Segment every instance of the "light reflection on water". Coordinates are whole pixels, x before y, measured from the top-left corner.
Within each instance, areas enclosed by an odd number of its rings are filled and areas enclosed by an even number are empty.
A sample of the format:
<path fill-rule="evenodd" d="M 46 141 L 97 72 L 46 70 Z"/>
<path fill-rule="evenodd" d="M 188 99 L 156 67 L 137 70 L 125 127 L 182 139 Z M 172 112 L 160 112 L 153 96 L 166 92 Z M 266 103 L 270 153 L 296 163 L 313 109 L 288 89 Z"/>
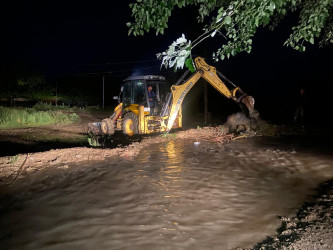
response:
<path fill-rule="evenodd" d="M 68 169 L 46 170 L 24 178 L 14 187 L 1 196 L 0 219 L 0 243 L 4 248 L 17 249 L 144 249 L 232 249 L 238 247 L 248 247 L 274 233 L 279 224 L 278 215 L 285 216 L 291 215 L 317 184 L 333 177 L 332 159 L 323 155 L 295 152 L 291 149 L 283 150 L 280 144 L 271 147 L 269 139 L 254 139 L 250 140 L 236 141 L 221 147 L 204 141 L 199 147 L 193 147 L 193 141 L 172 140 L 168 142 L 151 146 L 145 149 L 133 160 L 123 160 L 115 158 L 111 161 L 92 166 L 72 166 Z"/>

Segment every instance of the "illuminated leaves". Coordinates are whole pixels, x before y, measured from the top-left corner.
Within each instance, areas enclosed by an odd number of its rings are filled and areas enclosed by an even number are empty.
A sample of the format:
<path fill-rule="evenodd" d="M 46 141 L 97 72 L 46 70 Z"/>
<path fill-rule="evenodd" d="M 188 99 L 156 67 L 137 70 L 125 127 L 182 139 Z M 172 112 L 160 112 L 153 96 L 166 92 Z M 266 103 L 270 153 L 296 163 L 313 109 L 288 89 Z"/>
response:
<path fill-rule="evenodd" d="M 185 37 L 183 33 L 182 36 L 172 43 L 169 47 L 165 52 L 159 53 L 157 54 L 157 58 L 162 60 L 161 66 L 163 66 L 164 65 L 167 69 L 168 67 L 172 68 L 172 67 L 176 70 L 179 68 L 183 68 L 184 65 L 187 58 L 190 56 L 191 52 L 191 41 L 188 41 Z"/>
<path fill-rule="evenodd" d="M 197 18 L 198 22 L 204 22 L 208 16 L 212 19 L 205 25 L 203 34 L 191 42 L 186 40 L 184 35 L 169 46 L 168 50 L 157 55 L 162 61 L 162 65 L 167 67 L 182 68 L 187 58 L 190 58 L 191 52 L 196 46 L 208 38 L 220 36 L 224 37 L 224 42 L 213 55 L 213 59 L 216 61 L 225 59 L 243 52 L 251 53 L 252 47 L 252 39 L 258 28 L 268 26 L 273 30 L 288 13 L 298 10 L 299 16 L 299 21 L 292 29 L 292 33 L 284 45 L 289 46 L 299 51 L 305 51 L 307 45 L 314 44 L 318 41 L 320 46 L 333 42 L 333 23 L 331 13 L 333 13 L 333 0 L 170 0 L 166 1 L 146 0 L 138 0 L 134 3 L 130 4 L 134 21 L 133 23 L 127 23 L 129 30 L 129 34 L 138 35 L 143 35 L 153 29 L 157 34 L 163 34 L 172 11 L 175 7 L 182 8 L 191 5 L 197 6 L 199 12 Z"/>

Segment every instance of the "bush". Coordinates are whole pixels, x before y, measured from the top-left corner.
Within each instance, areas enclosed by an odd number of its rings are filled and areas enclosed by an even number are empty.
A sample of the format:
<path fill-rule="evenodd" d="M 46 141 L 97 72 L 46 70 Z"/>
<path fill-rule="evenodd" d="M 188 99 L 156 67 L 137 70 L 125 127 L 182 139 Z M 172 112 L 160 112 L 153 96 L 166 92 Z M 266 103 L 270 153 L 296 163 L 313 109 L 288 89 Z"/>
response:
<path fill-rule="evenodd" d="M 80 117 L 76 113 L 66 114 L 61 111 L 57 110 L 53 110 L 43 111 L 37 110 L 34 108 L 12 108 L 0 107 L 0 128 L 10 128 L 21 127 L 36 126 L 40 126 L 52 124 L 68 124 L 76 122 L 80 120 Z"/>
<path fill-rule="evenodd" d="M 33 106 L 34 109 L 39 111 L 43 111 L 58 110 L 65 110 L 70 111 L 73 110 L 69 107 L 63 104 L 59 105 L 57 105 L 57 106 L 50 103 L 47 103 L 39 102 Z"/>
<path fill-rule="evenodd" d="M 59 110 L 64 111 L 81 112 L 86 112 L 86 108 L 84 107 L 79 107 L 75 106 L 71 107 L 66 105 L 63 103 L 59 105 L 54 105 L 51 103 L 38 102 L 38 103 L 33 106 L 34 109 L 40 111 L 46 111 L 55 110 L 53 111 Z"/>

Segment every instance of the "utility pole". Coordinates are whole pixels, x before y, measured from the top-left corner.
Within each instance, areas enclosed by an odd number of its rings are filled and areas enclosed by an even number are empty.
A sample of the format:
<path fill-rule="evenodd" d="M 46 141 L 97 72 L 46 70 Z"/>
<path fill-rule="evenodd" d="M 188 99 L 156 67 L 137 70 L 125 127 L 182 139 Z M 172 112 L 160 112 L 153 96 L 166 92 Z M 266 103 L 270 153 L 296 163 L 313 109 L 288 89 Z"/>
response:
<path fill-rule="evenodd" d="M 207 83 L 205 80 L 204 85 L 204 120 L 206 126 L 208 122 L 208 104 L 207 89 Z"/>
<path fill-rule="evenodd" d="M 56 106 L 58 105 L 57 102 L 57 84 L 58 84 L 56 80 L 56 98 L 55 102 Z"/>
<path fill-rule="evenodd" d="M 104 108 L 104 75 L 103 77 L 103 110 Z"/>

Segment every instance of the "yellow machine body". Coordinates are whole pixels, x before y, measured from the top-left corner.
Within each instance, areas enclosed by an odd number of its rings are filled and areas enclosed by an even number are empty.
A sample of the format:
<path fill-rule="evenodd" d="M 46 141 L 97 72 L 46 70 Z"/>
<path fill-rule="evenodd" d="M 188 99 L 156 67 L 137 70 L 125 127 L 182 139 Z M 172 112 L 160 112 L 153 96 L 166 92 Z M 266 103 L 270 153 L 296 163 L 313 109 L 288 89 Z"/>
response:
<path fill-rule="evenodd" d="M 102 124 L 105 131 L 123 130 L 124 133 L 128 135 L 139 134 L 148 134 L 158 132 L 167 132 L 174 128 L 182 128 L 182 103 L 187 94 L 190 90 L 198 81 L 201 77 L 204 79 L 210 84 L 220 93 L 226 97 L 238 102 L 242 102 L 248 108 L 250 116 L 258 116 L 257 112 L 254 108 L 254 98 L 246 94 L 238 87 L 234 85 L 234 88 L 230 89 L 228 88 L 218 75 L 215 67 L 209 65 L 200 57 L 196 57 L 194 63 L 195 63 L 196 71 L 186 80 L 180 84 L 171 86 L 171 92 L 172 98 L 168 103 L 164 103 L 164 107 L 167 112 L 162 116 L 154 114 L 150 116 L 150 112 L 145 110 L 144 105 L 134 104 L 130 104 L 125 107 L 123 103 L 119 104 L 110 118 L 104 119 L 106 123 Z M 114 129 L 108 129 L 108 126 L 114 126 Z"/>

